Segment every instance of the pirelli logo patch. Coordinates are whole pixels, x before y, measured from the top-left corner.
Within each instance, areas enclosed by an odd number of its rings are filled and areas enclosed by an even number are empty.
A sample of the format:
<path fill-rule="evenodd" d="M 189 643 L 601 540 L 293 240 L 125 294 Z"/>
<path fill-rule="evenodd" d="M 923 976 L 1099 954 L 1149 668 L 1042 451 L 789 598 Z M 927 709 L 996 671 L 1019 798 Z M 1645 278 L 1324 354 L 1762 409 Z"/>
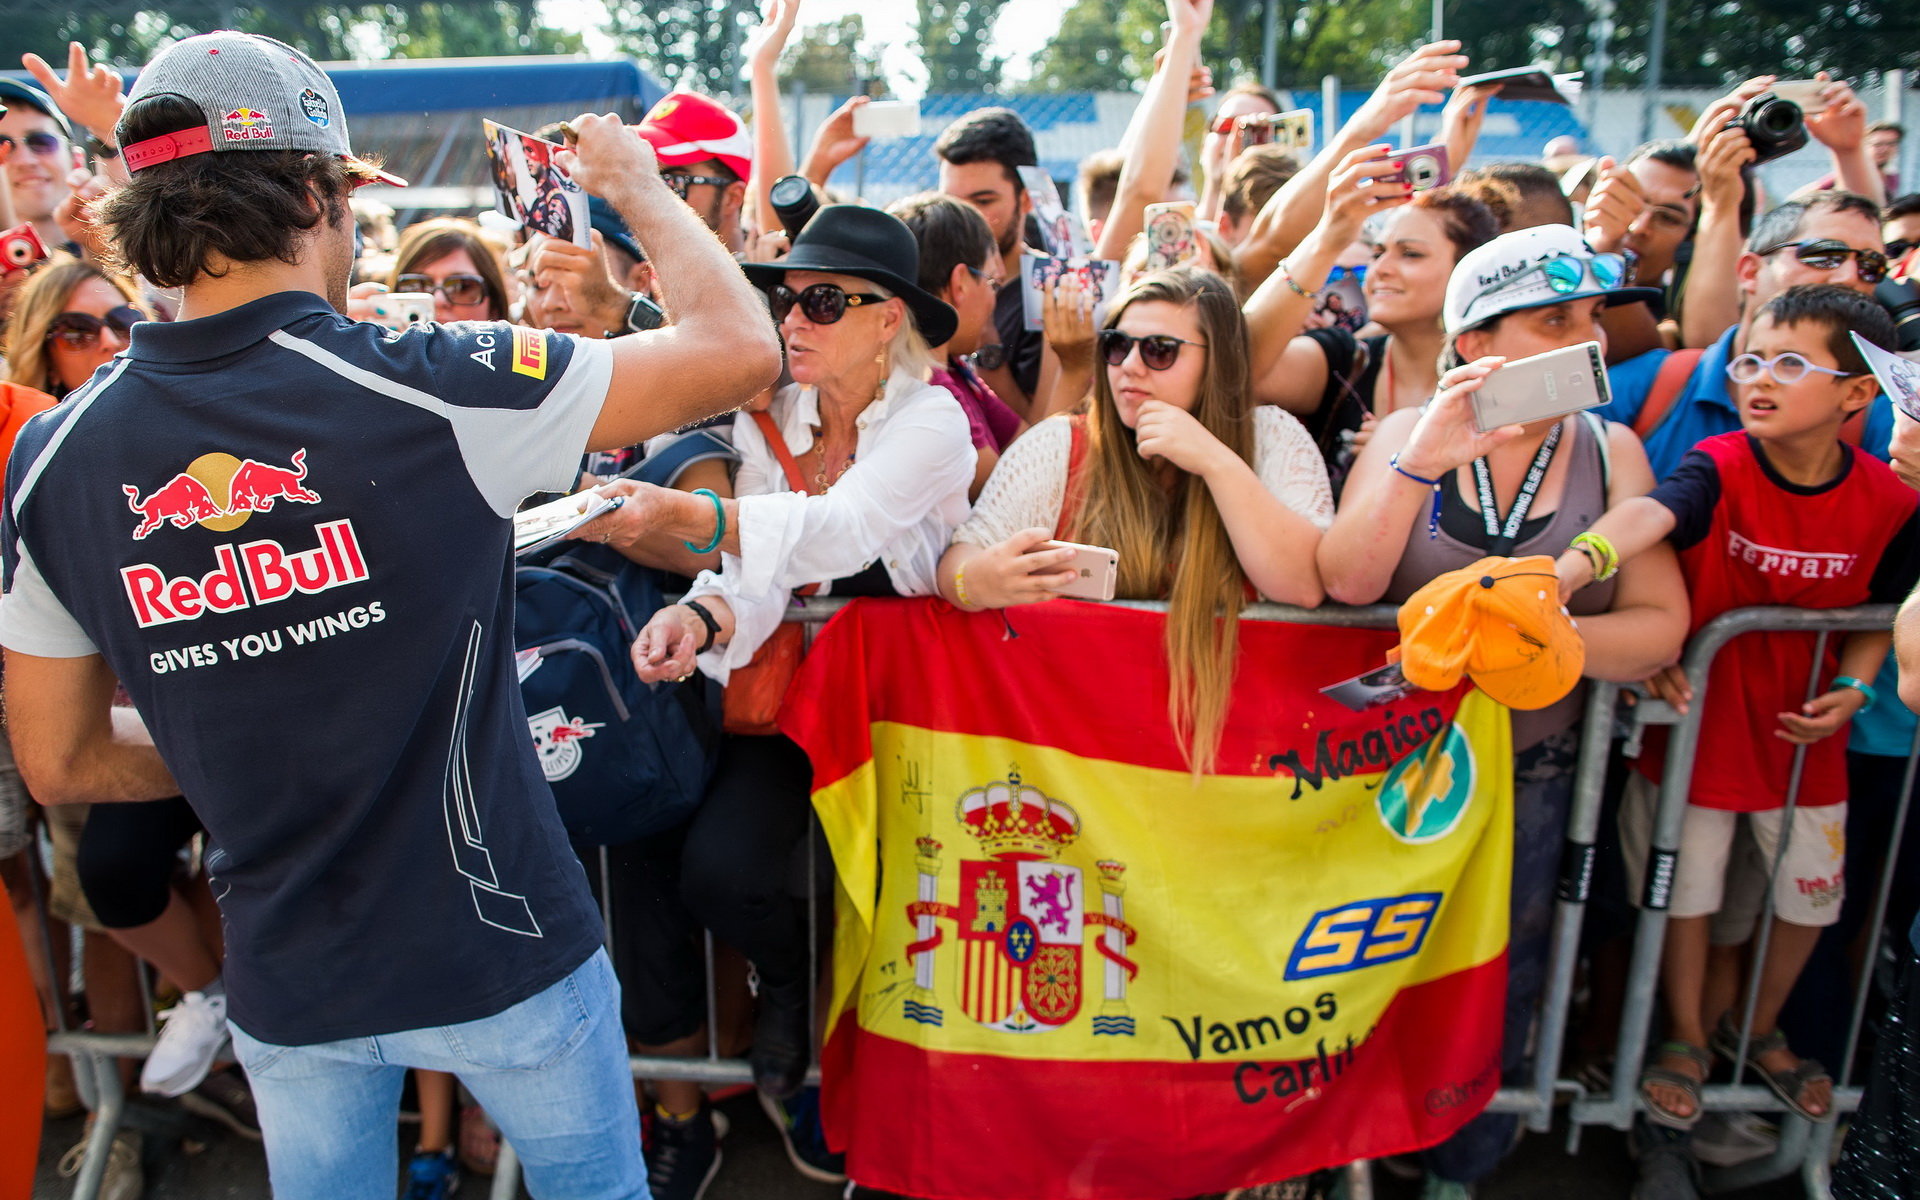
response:
<path fill-rule="evenodd" d="M 541 380 L 545 379 L 548 367 L 548 351 L 545 331 L 514 327 L 513 335 L 512 371 Z"/>

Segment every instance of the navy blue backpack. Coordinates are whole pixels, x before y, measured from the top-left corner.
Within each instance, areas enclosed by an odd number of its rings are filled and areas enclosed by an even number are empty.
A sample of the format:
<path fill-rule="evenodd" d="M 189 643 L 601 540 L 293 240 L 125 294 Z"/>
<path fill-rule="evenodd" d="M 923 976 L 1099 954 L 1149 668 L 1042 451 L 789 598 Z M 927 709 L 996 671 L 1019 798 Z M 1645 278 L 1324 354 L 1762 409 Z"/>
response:
<path fill-rule="evenodd" d="M 664 602 L 661 572 L 635 564 L 610 547 L 594 542 L 565 541 L 523 558 L 516 570 L 515 646 L 521 688 L 533 742 L 569 836 L 579 844 L 615 845 L 676 826 L 700 803 L 712 772 L 720 734 L 718 688 L 698 672 L 684 682 L 642 683 L 630 663 L 629 649 L 640 628 Z M 666 485 L 691 462 L 733 454 L 724 440 L 700 430 L 679 439 L 629 473 L 644 482 Z"/>

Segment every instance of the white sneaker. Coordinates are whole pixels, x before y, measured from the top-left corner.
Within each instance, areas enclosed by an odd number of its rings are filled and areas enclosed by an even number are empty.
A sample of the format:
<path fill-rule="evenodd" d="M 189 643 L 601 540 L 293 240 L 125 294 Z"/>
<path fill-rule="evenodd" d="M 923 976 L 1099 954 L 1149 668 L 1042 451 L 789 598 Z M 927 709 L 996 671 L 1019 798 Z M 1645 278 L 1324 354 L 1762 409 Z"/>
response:
<path fill-rule="evenodd" d="M 117 1132 L 110 1146 L 106 1165 L 98 1194 L 99 1200 L 139 1200 L 145 1187 L 141 1165 L 141 1134 L 135 1130 L 123 1129 Z M 93 1126 L 90 1119 L 87 1128 L 89 1134 L 66 1152 L 57 1168 L 61 1177 L 71 1178 L 77 1175 L 85 1155 Z"/>
<path fill-rule="evenodd" d="M 142 1071 L 141 1087 L 144 1092 L 170 1097 L 181 1095 L 201 1083 L 228 1037 L 226 1021 L 226 999 L 224 995 L 208 996 L 200 992 L 187 992 L 175 1007 L 159 1015 L 164 1025 Z"/>

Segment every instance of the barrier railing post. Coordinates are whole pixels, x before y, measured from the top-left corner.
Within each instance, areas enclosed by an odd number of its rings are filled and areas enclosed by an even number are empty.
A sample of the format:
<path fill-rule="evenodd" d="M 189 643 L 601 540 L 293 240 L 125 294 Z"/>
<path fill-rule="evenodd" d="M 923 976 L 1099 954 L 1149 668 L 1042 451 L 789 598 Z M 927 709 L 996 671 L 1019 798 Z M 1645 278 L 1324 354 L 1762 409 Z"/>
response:
<path fill-rule="evenodd" d="M 1549 1130 L 1587 903 L 1590 895 L 1612 729 L 1620 688 L 1615 683 L 1591 682 L 1582 727 L 1555 919 L 1549 953 L 1548 978 L 1543 996 L 1533 1078 L 1535 1105 L 1528 1115 L 1528 1129 L 1542 1133 Z"/>

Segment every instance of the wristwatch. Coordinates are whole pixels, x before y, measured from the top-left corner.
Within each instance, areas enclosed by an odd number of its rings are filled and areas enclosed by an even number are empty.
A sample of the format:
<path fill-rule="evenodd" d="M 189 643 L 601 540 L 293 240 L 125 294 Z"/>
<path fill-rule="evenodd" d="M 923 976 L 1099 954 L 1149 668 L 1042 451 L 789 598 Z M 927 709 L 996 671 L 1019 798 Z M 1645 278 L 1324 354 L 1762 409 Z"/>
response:
<path fill-rule="evenodd" d="M 89 134 L 86 140 L 87 149 L 92 156 L 97 159 L 108 160 L 117 159 L 121 152 L 119 147 L 108 141 L 104 141 L 95 135 Z"/>

